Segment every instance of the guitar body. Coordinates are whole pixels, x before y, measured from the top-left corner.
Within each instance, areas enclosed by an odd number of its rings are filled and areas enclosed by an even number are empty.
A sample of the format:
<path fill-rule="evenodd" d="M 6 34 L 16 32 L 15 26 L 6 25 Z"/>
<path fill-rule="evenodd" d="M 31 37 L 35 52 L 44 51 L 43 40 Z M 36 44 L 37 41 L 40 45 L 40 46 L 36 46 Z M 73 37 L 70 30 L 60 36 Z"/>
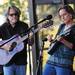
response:
<path fill-rule="evenodd" d="M 48 49 L 48 54 L 53 55 L 54 52 L 55 54 L 55 52 L 61 43 L 58 41 L 53 43 L 52 43 L 50 47 Z"/>
<path fill-rule="evenodd" d="M 24 43 L 23 42 L 20 42 L 21 43 L 17 42 L 18 40 L 22 38 L 19 36 L 15 38 L 12 40 L 10 42 L 6 43 L 5 45 L 0 48 L 0 65 L 4 65 L 7 64 L 12 58 L 17 53 L 23 50 L 24 47 Z M 10 47 L 12 45 L 12 43 L 16 42 L 16 45 L 15 48 L 13 48 L 13 50 L 10 50 Z M 0 41 L 0 46 L 2 44 L 5 42 L 9 41 L 9 40 L 12 39 L 14 36 L 11 38 L 7 40 L 4 40 L 4 41 Z M 7 50 L 5 49 L 4 48 L 7 48 Z M 3 48 L 3 47 L 5 47 Z"/>

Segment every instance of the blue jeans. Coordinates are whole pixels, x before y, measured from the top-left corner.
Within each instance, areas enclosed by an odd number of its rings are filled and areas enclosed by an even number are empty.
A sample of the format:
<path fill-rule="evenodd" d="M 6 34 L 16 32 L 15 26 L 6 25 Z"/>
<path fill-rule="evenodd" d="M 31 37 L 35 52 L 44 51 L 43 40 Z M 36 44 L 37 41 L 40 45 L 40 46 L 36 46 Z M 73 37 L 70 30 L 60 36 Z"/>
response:
<path fill-rule="evenodd" d="M 72 75 L 72 69 L 60 67 L 59 66 L 55 66 L 47 63 L 46 64 L 43 71 L 43 75 Z"/>
<path fill-rule="evenodd" d="M 26 75 L 26 65 L 16 65 L 14 64 L 10 66 L 4 66 L 3 69 L 4 75 Z"/>

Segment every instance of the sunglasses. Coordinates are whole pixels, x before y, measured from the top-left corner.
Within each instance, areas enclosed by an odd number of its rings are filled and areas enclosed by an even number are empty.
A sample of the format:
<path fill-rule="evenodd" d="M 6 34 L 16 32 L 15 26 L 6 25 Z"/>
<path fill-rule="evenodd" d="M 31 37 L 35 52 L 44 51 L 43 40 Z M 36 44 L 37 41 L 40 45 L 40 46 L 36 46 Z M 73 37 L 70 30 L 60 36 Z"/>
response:
<path fill-rule="evenodd" d="M 18 16 L 18 14 L 16 13 L 11 13 L 13 14 L 9 14 L 9 16 Z"/>

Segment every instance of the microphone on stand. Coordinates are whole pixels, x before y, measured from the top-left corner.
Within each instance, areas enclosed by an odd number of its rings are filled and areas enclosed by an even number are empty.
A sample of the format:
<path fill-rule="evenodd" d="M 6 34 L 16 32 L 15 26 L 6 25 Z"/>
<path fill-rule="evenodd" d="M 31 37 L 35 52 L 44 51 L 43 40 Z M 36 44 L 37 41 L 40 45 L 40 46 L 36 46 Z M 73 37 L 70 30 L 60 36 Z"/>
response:
<path fill-rule="evenodd" d="M 37 23 L 40 23 L 44 21 L 46 21 L 46 23 L 43 24 L 43 27 L 46 28 L 53 25 L 52 15 L 49 15 L 45 18 L 44 19 Z M 46 20 L 47 20 L 47 21 Z"/>
<path fill-rule="evenodd" d="M 52 15 L 49 15 L 47 16 L 42 20 L 35 24 L 40 24 L 42 22 L 46 20 L 48 20 L 52 19 Z"/>
<path fill-rule="evenodd" d="M 52 19 L 52 15 L 47 15 L 49 16 L 45 16 L 47 17 L 42 20 L 38 22 L 29 28 L 27 31 L 28 32 L 37 25 L 45 21 L 45 20 L 49 20 L 50 25 L 49 23 L 49 25 L 45 25 L 47 26 L 45 27 L 50 26 L 53 24 L 53 21 L 49 19 Z"/>
<path fill-rule="evenodd" d="M 52 19 L 52 15 L 49 15 L 47 16 L 42 20 L 48 20 Z"/>

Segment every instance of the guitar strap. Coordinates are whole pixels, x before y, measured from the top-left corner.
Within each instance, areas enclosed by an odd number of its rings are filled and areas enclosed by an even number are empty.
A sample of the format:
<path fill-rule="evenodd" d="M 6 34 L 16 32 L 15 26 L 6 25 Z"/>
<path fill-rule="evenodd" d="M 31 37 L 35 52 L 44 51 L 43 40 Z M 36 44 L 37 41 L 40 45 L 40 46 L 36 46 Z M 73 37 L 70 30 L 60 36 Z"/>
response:
<path fill-rule="evenodd" d="M 55 37 L 56 39 L 57 35 L 59 35 L 60 31 L 64 28 L 65 24 L 61 24 L 61 26 L 60 26 L 58 31 Z"/>

